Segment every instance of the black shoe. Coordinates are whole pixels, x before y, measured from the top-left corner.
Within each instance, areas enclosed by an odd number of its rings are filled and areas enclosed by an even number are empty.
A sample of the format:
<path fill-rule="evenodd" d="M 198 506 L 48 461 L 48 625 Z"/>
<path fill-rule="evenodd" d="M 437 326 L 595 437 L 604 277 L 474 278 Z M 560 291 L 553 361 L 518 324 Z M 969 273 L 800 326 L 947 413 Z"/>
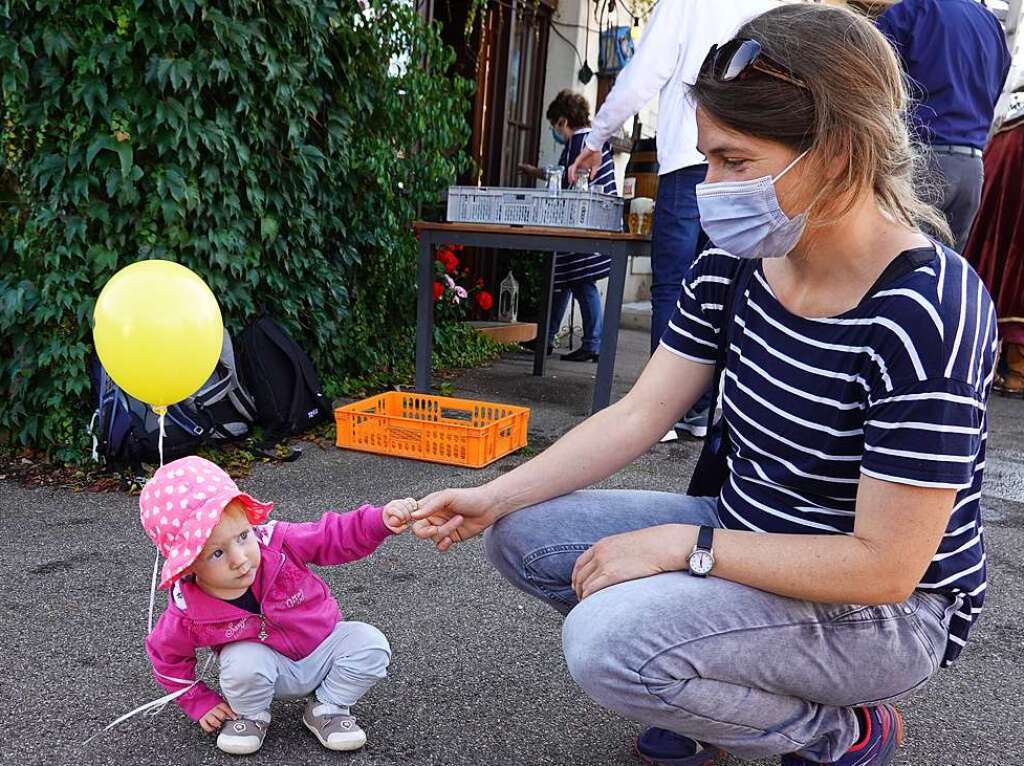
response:
<path fill-rule="evenodd" d="M 560 355 L 560 358 L 565 361 L 578 362 L 598 362 L 600 354 L 587 351 L 581 347 L 578 349 L 568 354 Z"/>
<path fill-rule="evenodd" d="M 535 338 L 534 340 L 526 341 L 519 343 L 522 347 L 531 353 L 535 352 L 537 341 Z M 553 354 L 554 348 L 550 343 L 547 347 L 546 353 L 549 357 Z"/>

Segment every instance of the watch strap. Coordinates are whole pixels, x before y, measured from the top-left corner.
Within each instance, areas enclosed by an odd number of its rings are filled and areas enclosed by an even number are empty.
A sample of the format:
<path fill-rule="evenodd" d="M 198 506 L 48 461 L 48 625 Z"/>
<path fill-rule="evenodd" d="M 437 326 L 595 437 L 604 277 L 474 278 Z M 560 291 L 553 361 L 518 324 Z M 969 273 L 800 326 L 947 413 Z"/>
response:
<path fill-rule="evenodd" d="M 696 548 L 704 550 L 711 551 L 713 542 L 714 528 L 710 526 L 702 525 L 699 529 L 696 544 Z"/>

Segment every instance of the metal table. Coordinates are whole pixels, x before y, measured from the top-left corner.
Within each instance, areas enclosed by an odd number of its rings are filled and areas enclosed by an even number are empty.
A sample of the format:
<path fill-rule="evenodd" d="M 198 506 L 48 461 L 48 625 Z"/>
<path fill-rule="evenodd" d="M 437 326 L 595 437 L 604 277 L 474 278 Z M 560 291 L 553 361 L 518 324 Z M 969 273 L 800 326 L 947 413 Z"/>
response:
<path fill-rule="evenodd" d="M 418 295 L 415 388 L 426 394 L 430 389 L 433 329 L 432 261 L 434 248 L 441 245 L 464 245 L 474 247 L 549 253 L 545 263 L 545 288 L 542 292 L 537 341 L 535 345 L 533 375 L 543 376 L 550 308 L 553 294 L 554 254 L 558 252 L 581 253 L 602 253 L 611 257 L 611 269 L 604 310 L 604 326 L 591 412 L 595 412 L 609 405 L 628 256 L 649 256 L 650 239 L 646 236 L 623 233 L 559 228 L 455 223 L 420 222 L 414 224 L 420 243 L 417 285 Z"/>

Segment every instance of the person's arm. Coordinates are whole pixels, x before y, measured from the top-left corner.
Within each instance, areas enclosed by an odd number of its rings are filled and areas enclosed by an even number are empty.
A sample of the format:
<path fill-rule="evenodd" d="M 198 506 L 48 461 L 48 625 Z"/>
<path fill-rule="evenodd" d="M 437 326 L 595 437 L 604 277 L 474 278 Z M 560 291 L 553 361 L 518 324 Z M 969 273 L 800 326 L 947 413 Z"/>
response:
<path fill-rule="evenodd" d="M 913 42 L 918 10 L 916 0 L 904 0 L 893 5 L 876 19 L 876 26 L 889 40 L 901 61 L 905 70 L 907 70 L 909 49 Z"/>
<path fill-rule="evenodd" d="M 413 517 L 417 521 L 412 530 L 417 537 L 434 540 L 440 551 L 478 534 L 507 513 L 568 493 L 602 480 L 629 463 L 656 443 L 710 385 L 718 352 L 718 332 L 727 319 L 722 316 L 731 280 L 735 277 L 740 260 L 717 251 L 709 251 L 696 258 L 682 286 L 675 311 L 660 346 L 629 393 L 623 399 L 589 418 L 533 460 L 479 488 L 445 490 L 424 498 Z"/>
<path fill-rule="evenodd" d="M 730 529 L 716 529 L 713 542 L 715 561 L 712 575 L 786 597 L 823 603 L 885 604 L 904 601 L 919 583 L 943 536 L 956 493 L 954 489 L 930 488 L 887 482 L 863 475 L 858 490 L 855 527 L 853 535 L 768 534 Z M 697 526 L 672 524 L 604 538 L 579 557 L 573 575 L 573 585 L 581 599 L 615 583 L 664 572 L 688 570 L 688 557 L 696 542 Z"/>
<path fill-rule="evenodd" d="M 660 347 L 654 354 L 631 391 L 621 400 L 590 417 L 536 457 L 507 474 L 479 487 L 441 490 L 419 501 L 419 510 L 413 513 L 413 533 L 419 538 L 433 540 L 440 552 L 479 534 L 502 517 L 521 508 L 586 487 L 609 476 L 632 461 L 655 444 L 708 387 L 713 375 L 713 365 L 698 363 Z"/>
<path fill-rule="evenodd" d="M 693 23 L 695 17 L 694 8 L 697 0 L 660 0 L 647 24 L 643 36 L 631 60 L 617 76 L 615 84 L 593 120 L 591 132 L 586 141 L 586 148 L 600 156 L 601 148 L 622 125 L 655 97 L 672 76 L 676 68 L 688 25 Z"/>
<path fill-rule="evenodd" d="M 975 462 L 982 444 L 985 400 L 974 385 L 939 377 L 874 392 L 865 411 L 864 444 L 853 534 L 772 534 L 724 529 L 715 531 L 713 549 L 716 561 L 711 574 L 784 596 L 824 603 L 882 604 L 903 601 L 921 580 L 944 534 L 958 489 L 969 487 L 974 479 Z M 572 582 L 581 598 L 612 584 L 665 571 L 686 570 L 698 529 L 689 525 L 664 525 L 603 539 L 578 559 Z"/>
<path fill-rule="evenodd" d="M 318 522 L 298 523 L 279 522 L 274 533 L 274 539 L 301 561 L 321 566 L 335 565 L 355 561 L 372 553 L 382 542 L 393 534 L 384 521 L 382 508 L 370 505 L 364 505 L 358 509 L 347 513 L 326 512 Z"/>
<path fill-rule="evenodd" d="M 650 449 L 709 386 L 714 368 L 675 355 L 663 348 L 658 348 L 635 385 L 623 399 L 587 419 L 534 459 L 484 486 L 494 499 L 495 519 L 519 509 L 583 488 L 608 477 Z M 565 470 L 568 465 L 574 466 L 572 471 Z"/>
<path fill-rule="evenodd" d="M 188 628 L 178 616 L 165 612 L 158 621 L 152 633 L 146 638 L 145 647 L 152 666 L 154 678 L 170 694 L 187 688 L 189 690 L 174 700 L 190 719 L 197 722 L 201 721 L 205 715 L 223 703 L 223 699 L 203 682 L 196 682 L 195 677 L 196 664 L 195 647 L 188 638 Z"/>
<path fill-rule="evenodd" d="M 546 178 L 545 172 L 536 166 L 526 163 L 520 163 L 518 167 L 518 172 L 522 175 L 531 178 L 542 180 Z"/>

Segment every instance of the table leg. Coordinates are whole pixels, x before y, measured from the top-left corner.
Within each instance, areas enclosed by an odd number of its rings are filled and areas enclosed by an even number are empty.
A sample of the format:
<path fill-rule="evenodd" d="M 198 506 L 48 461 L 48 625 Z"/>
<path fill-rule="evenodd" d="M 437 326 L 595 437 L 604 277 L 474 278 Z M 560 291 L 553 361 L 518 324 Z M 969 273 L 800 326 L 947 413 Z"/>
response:
<path fill-rule="evenodd" d="M 433 327 L 432 262 L 432 243 L 430 235 L 426 232 L 421 232 L 417 279 L 417 306 L 415 384 L 416 391 L 429 394 L 432 357 Z"/>
<path fill-rule="evenodd" d="M 543 288 L 541 292 L 541 304 L 539 309 L 537 338 L 535 342 L 533 376 L 543 376 L 547 350 L 547 341 L 551 319 L 550 315 L 553 298 L 554 274 L 554 265 L 556 254 L 552 252 L 544 252 L 545 259 L 543 272 Z"/>
<path fill-rule="evenodd" d="M 596 381 L 593 395 L 592 414 L 608 406 L 610 398 L 626 273 L 629 255 L 625 252 L 621 251 L 612 256 L 610 273 L 604 312 L 604 326 L 602 335 Z"/>

